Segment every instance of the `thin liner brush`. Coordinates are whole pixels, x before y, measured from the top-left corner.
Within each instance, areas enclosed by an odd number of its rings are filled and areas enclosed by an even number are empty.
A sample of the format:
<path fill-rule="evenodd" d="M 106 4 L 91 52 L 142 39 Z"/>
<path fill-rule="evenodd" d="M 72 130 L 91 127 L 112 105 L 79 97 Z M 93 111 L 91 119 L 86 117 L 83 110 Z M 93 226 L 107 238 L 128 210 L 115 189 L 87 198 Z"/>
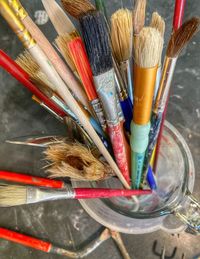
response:
<path fill-rule="evenodd" d="M 119 179 L 126 188 L 130 188 L 115 162 L 112 157 L 104 146 L 101 140 L 91 125 L 89 121 L 83 112 L 79 107 L 77 103 L 72 95 L 56 71 L 51 63 L 37 44 L 27 29 L 23 25 L 15 14 L 9 6 L 5 0 L 1 0 L 0 5 L 0 13 L 8 23 L 12 29 L 17 35 L 24 44 L 25 48 L 29 50 L 43 70 L 47 75 L 50 81 L 56 86 L 58 94 L 60 95 L 69 107 L 76 115 L 80 122 L 84 127 L 88 134 L 94 142 L 102 154 L 113 169 Z"/>
<path fill-rule="evenodd" d="M 106 23 L 102 13 L 97 11 L 93 11 L 88 13 L 80 18 L 80 22 L 83 36 L 86 48 L 92 69 L 93 73 L 94 80 L 97 92 L 101 100 L 104 109 L 107 122 L 109 135 L 111 140 L 116 161 L 122 173 L 126 179 L 129 184 L 130 178 L 129 157 L 130 159 L 129 147 L 126 141 L 121 123 L 120 122 L 118 114 L 117 102 L 116 99 L 117 95 L 115 85 L 114 71 L 113 66 L 111 50 L 108 32 Z"/>
<path fill-rule="evenodd" d="M 37 43 L 44 52 L 55 68 L 56 70 L 67 85 L 73 93 L 88 110 L 91 111 L 91 107 L 90 106 L 86 95 L 82 87 L 78 81 L 74 76 L 72 71 L 68 68 L 59 56 L 47 39 L 38 27 L 32 20 L 19 1 L 20 0 L 8 0 L 8 2 L 10 6 L 15 12 L 15 13 L 30 33 L 33 36 Z"/>
<path fill-rule="evenodd" d="M 148 144 L 149 139 L 150 123 L 150 119 L 155 85 L 157 72 L 160 56 L 160 50 L 163 46 L 163 39 L 160 34 L 156 29 L 149 27 L 144 27 L 141 31 L 137 37 L 137 41 L 135 41 L 135 47 L 134 84 L 134 103 L 133 120 L 131 126 L 131 138 L 130 140 L 132 152 L 131 158 L 132 180 L 132 187 L 135 189 L 139 189 L 141 184 L 145 154 Z"/>

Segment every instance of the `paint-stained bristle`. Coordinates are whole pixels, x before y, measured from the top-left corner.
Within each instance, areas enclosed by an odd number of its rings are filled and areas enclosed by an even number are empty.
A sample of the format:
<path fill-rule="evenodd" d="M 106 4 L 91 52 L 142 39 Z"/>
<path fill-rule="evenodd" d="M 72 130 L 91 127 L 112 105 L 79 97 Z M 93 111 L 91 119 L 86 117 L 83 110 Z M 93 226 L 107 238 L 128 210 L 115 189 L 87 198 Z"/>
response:
<path fill-rule="evenodd" d="M 158 30 L 162 36 L 163 37 L 164 37 L 165 29 L 165 22 L 163 18 L 156 12 L 155 11 L 152 15 L 152 17 L 150 26 Z"/>
<path fill-rule="evenodd" d="M 146 0 L 136 0 L 135 3 L 133 14 L 133 25 L 134 35 L 135 35 L 139 34 L 142 29 L 143 28 L 145 23 L 146 7 Z"/>
<path fill-rule="evenodd" d="M 76 68 L 69 51 L 68 47 L 68 43 L 75 38 L 78 37 L 78 34 L 75 30 L 73 33 L 60 35 L 55 40 L 58 47 L 60 51 L 67 63 L 71 69 L 72 71 L 76 71 Z"/>
<path fill-rule="evenodd" d="M 47 172 L 51 178 L 62 177 L 68 177 L 73 178 L 79 180 L 88 180 L 93 181 L 103 179 L 111 175 L 112 171 L 108 165 L 100 162 L 99 157 L 96 157 L 95 153 L 79 143 L 64 143 L 57 145 L 50 146 L 45 152 L 46 159 L 49 163 Z"/>
<path fill-rule="evenodd" d="M 55 88 L 49 81 L 46 75 L 42 72 L 40 67 L 37 63 L 36 61 L 26 49 L 25 51 L 18 56 L 16 60 L 16 63 L 22 67 L 30 76 L 32 81 L 37 85 L 47 87 L 52 89 L 56 89 Z"/>
<path fill-rule="evenodd" d="M 133 24 L 133 20 L 132 13 L 130 10 L 126 9 L 120 9 L 114 13 L 111 17 L 111 38 L 113 49 L 114 54 L 118 62 L 120 62 L 125 61 L 129 59 L 131 54 L 132 44 Z"/>
<path fill-rule="evenodd" d="M 173 33 L 170 39 L 167 50 L 167 56 L 172 58 L 178 56 L 183 49 L 195 34 L 199 31 L 200 25 L 200 18 L 198 17 L 194 17 L 184 23 L 177 31 L 173 32 Z"/>
<path fill-rule="evenodd" d="M 149 27 L 144 27 L 139 34 L 136 41 L 135 42 L 135 62 L 139 67 L 146 68 L 150 68 L 155 66 L 158 65 L 160 56 L 161 49 L 163 48 L 163 38 L 160 33 L 156 29 Z"/>
<path fill-rule="evenodd" d="M 62 5 L 66 12 L 67 12 L 74 17 L 78 19 L 79 19 L 79 17 L 85 14 L 89 11 L 95 10 L 94 4 L 93 6 L 89 0 L 61 0 Z"/>
<path fill-rule="evenodd" d="M 0 207 L 5 207 L 21 205 L 26 204 L 26 200 L 27 194 L 26 196 L 27 190 L 28 189 L 24 186 L 19 186 L 4 184 L 0 184 Z"/>
<path fill-rule="evenodd" d="M 101 12 L 93 11 L 95 12 L 90 12 L 85 16 L 81 17 L 80 22 L 82 30 L 84 40 L 87 52 L 94 76 L 101 74 L 111 69 L 112 67 L 112 56 L 109 38 L 107 27 L 104 16 Z"/>

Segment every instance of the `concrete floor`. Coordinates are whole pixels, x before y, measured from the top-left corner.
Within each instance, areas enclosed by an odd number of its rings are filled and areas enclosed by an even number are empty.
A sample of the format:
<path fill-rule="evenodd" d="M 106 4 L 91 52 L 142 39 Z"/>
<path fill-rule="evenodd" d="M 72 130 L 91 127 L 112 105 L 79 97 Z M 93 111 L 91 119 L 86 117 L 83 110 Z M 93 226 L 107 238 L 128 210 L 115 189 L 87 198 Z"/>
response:
<path fill-rule="evenodd" d="M 0 87 L 1 91 L 0 98 L 0 169 L 26 173 L 43 176 L 45 175 L 42 166 L 42 149 L 6 144 L 5 140 L 15 137 L 22 136 L 40 134 L 53 134 L 66 135 L 66 128 L 31 100 L 31 94 L 5 72 L 1 68 L 0 73 Z M 39 205 L 23 206 L 14 208 L 0 209 L 0 226 L 25 233 L 51 242 L 59 246 L 76 250 L 84 244 L 102 227 L 96 222 L 85 212 L 77 201 L 61 201 L 57 202 L 46 203 Z M 168 119 L 181 133 L 190 147 L 195 162 L 196 174 L 196 178 L 194 194 L 200 199 L 200 191 L 199 187 L 200 181 L 200 90 L 199 86 L 200 78 L 200 33 L 192 41 L 179 59 L 173 83 L 168 113 Z M 158 231 L 154 233 L 142 235 L 122 235 L 126 246 L 132 258 L 143 259 L 150 259 L 159 258 L 152 251 L 154 241 L 158 239 L 158 251 L 160 251 L 162 246 L 166 245 L 167 255 L 170 255 L 174 247 L 177 246 L 177 252 L 174 258 L 179 259 L 185 254 L 185 258 L 190 259 L 199 253 L 200 238 L 192 236 L 188 234 L 174 235 L 170 235 L 162 231 Z M 42 258 L 43 259 L 58 259 L 62 257 L 54 255 L 49 255 L 2 240 L 0 240 L 0 259 L 21 259 L 25 258 L 32 259 Z M 9 54 L 12 58 L 16 58 L 17 54 L 23 49 L 20 42 L 0 16 L 0 42 L 1 48 Z M 166 39 L 168 39 L 171 29 L 172 13 L 174 1 L 170 0 L 166 1 L 153 0 L 149 0 L 148 5 L 147 20 L 149 21 L 150 15 L 155 9 L 165 18 L 167 25 Z M 122 258 L 120 254 L 113 242 L 114 241 L 110 240 L 106 242 L 87 258 L 111 258 L 115 259 Z M 199 0 L 188 0 L 186 8 L 185 17 L 189 17 L 200 14 L 200 5 Z M 43 10 L 41 1 L 37 0 L 27 1 L 21 1 L 35 21 L 34 13 L 38 10 Z M 40 26 L 40 28 L 51 41 L 55 38 L 55 33 L 50 22 Z M 111 0 L 106 2 L 109 14 L 122 5 L 122 1 L 118 0 Z M 132 0 L 123 1 L 125 6 L 130 7 Z"/>

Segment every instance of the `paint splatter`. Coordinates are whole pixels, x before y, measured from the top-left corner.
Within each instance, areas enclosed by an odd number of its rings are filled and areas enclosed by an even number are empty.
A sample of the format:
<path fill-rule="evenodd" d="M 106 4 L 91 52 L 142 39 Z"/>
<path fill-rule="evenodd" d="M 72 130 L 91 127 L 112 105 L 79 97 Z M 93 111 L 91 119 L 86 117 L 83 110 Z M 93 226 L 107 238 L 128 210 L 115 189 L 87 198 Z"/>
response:
<path fill-rule="evenodd" d="M 35 23 L 39 25 L 43 25 L 47 23 L 49 19 L 47 12 L 43 10 L 38 10 L 36 11 L 35 11 L 34 15 L 35 19 Z"/>

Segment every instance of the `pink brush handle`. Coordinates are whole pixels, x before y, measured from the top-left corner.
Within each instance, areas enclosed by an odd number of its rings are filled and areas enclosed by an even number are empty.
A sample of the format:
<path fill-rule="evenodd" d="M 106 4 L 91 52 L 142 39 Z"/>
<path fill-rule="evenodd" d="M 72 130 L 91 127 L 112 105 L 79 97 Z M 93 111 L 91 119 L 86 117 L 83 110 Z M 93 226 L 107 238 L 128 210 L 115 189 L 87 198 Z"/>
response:
<path fill-rule="evenodd" d="M 51 188 L 60 189 L 64 188 L 64 183 L 61 181 L 52 180 L 44 178 L 38 177 L 22 174 L 15 173 L 6 171 L 0 171 L 0 180 L 9 181 L 24 184 L 36 186 L 43 187 Z"/>
<path fill-rule="evenodd" d="M 152 191 L 150 190 L 134 190 L 116 189 L 107 189 L 99 188 L 101 189 L 81 188 L 76 188 L 74 189 L 75 193 L 75 198 L 78 199 L 86 199 L 103 198 L 120 197 L 128 197 L 136 195 L 136 196 L 143 195 L 148 195 L 152 193 Z"/>
<path fill-rule="evenodd" d="M 0 228 L 0 238 L 17 243 L 22 245 L 25 246 L 29 247 L 46 252 L 50 252 L 52 246 L 51 243 L 45 242 L 38 239 L 34 238 L 15 232 L 2 228 Z"/>
<path fill-rule="evenodd" d="M 130 148 L 128 145 L 127 141 L 126 141 L 123 129 L 123 124 L 121 123 L 118 124 L 114 126 L 110 125 L 108 127 L 108 131 L 111 141 L 114 153 L 115 159 L 120 170 L 127 182 L 130 186 Z"/>
<path fill-rule="evenodd" d="M 175 30 L 179 29 L 179 28 L 182 24 L 184 13 L 185 6 L 186 0 L 176 0 L 175 5 L 174 15 L 173 22 L 173 29 Z"/>

